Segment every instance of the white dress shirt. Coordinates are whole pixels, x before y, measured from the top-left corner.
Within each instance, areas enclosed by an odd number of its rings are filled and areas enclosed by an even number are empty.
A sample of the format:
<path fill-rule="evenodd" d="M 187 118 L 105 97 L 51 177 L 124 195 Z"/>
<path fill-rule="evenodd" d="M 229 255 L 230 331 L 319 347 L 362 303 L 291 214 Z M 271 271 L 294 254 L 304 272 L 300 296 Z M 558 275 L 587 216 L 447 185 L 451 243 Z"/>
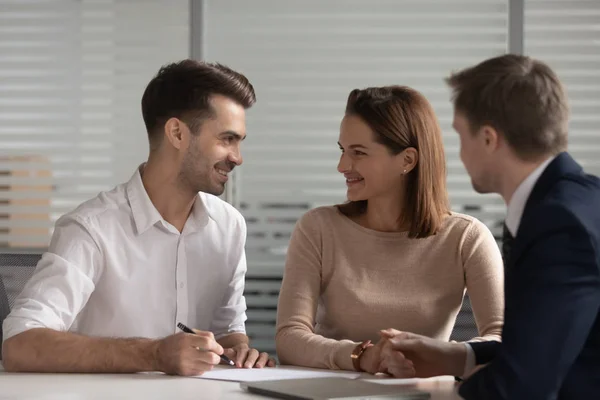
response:
<path fill-rule="evenodd" d="M 246 306 L 243 294 L 246 265 L 245 253 L 246 225 L 240 213 L 227 203 L 212 195 L 199 193 L 181 233 L 162 218 L 145 191 L 139 168 L 129 181 L 84 203 L 58 220 L 48 250 L 41 258 L 32 277 L 16 300 L 10 314 L 3 323 L 4 340 L 32 328 L 42 327 L 94 336 L 160 338 L 177 332 L 176 323 L 181 322 L 191 327 L 212 332 L 218 337 L 235 332 L 245 332 Z"/>
<path fill-rule="evenodd" d="M 538 166 L 518 187 L 511 198 L 507 208 L 507 215 L 505 221 L 506 225 L 513 238 L 516 236 L 524 210 L 525 206 L 534 187 L 540 177 L 548 165 L 553 161 L 555 157 L 550 157 Z"/>
<path fill-rule="evenodd" d="M 513 237 L 515 237 L 528 199 L 536 183 L 549 164 L 553 161 L 555 157 L 550 157 L 542 163 L 529 175 L 520 184 L 515 191 L 507 207 L 507 215 L 505 221 L 507 228 Z M 476 365 L 476 358 L 472 348 L 468 343 L 464 343 L 467 349 L 467 355 L 464 373 L 466 376 Z"/>

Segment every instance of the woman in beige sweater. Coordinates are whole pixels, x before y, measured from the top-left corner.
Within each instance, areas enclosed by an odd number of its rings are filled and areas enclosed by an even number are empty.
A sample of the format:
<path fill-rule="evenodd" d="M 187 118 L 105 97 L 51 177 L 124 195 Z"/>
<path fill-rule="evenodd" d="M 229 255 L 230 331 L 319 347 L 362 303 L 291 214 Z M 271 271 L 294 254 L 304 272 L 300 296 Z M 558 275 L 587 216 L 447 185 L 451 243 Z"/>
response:
<path fill-rule="evenodd" d="M 348 203 L 342 205 L 317 208 L 306 213 L 298 222 L 290 242 L 278 308 L 276 347 L 281 363 L 329 369 L 364 370 L 373 373 L 383 371 L 379 354 L 386 339 L 380 339 L 380 331 L 389 327 L 445 340 L 449 338 L 466 289 L 469 294 L 480 335 L 476 340 L 500 340 L 503 318 L 503 264 L 497 244 L 488 228 L 474 217 L 449 212 L 445 180 L 446 172 L 441 130 L 431 106 L 421 94 L 407 87 L 392 86 L 351 91 L 340 129 L 339 144 L 342 154 L 337 168 L 346 178 Z"/>

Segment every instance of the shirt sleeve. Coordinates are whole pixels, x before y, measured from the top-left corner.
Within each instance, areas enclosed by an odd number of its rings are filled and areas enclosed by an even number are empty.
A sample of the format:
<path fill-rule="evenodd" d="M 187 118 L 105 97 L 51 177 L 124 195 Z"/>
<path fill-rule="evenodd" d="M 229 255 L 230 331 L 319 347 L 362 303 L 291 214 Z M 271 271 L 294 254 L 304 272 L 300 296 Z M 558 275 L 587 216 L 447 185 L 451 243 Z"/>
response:
<path fill-rule="evenodd" d="M 32 276 L 16 299 L 11 312 L 3 323 L 3 340 L 33 328 L 48 328 L 60 331 L 68 331 L 76 318 L 87 302 L 94 289 L 101 266 L 101 256 L 99 248 L 92 235 L 92 231 L 84 221 L 74 217 L 63 217 L 57 221 L 48 251 L 43 254 Z"/>
<path fill-rule="evenodd" d="M 463 377 L 468 375 L 472 369 L 473 370 L 476 366 L 476 358 L 475 353 L 472 347 L 469 343 L 464 343 L 464 345 L 466 349 L 466 356 L 465 365 L 463 373 Z"/>
<path fill-rule="evenodd" d="M 245 333 L 246 309 L 246 303 L 244 295 L 245 278 L 247 270 L 247 265 L 245 251 L 246 234 L 247 230 L 243 217 L 240 214 L 237 219 L 237 225 L 234 231 L 238 233 L 230 251 L 231 258 L 231 262 L 234 266 L 233 273 L 223 297 L 222 305 L 216 309 L 213 314 L 213 319 L 211 323 L 211 330 L 217 339 L 232 333 Z"/>

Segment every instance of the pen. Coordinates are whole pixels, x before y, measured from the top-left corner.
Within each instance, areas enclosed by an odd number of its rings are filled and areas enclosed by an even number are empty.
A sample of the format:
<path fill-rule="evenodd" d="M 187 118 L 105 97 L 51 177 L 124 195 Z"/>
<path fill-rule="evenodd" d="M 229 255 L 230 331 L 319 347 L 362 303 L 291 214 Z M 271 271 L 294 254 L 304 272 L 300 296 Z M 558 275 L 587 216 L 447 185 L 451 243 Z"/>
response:
<path fill-rule="evenodd" d="M 176 326 L 181 330 L 186 333 L 195 334 L 193 330 L 189 328 L 185 325 L 180 322 Z M 225 362 L 227 364 L 231 366 L 235 366 L 235 363 L 225 355 L 220 355 L 221 360 Z"/>

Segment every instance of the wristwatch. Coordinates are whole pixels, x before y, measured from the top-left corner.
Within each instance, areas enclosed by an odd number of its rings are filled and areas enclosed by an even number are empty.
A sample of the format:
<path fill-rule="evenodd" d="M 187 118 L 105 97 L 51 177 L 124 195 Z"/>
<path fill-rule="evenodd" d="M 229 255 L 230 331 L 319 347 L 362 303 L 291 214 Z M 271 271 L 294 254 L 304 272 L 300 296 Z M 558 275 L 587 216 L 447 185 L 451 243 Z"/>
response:
<path fill-rule="evenodd" d="M 360 366 L 360 360 L 363 354 L 367 348 L 372 346 L 371 341 L 372 340 L 367 340 L 356 346 L 352 353 L 351 352 L 351 357 L 354 369 L 359 372 L 364 372 L 364 371 Z"/>

